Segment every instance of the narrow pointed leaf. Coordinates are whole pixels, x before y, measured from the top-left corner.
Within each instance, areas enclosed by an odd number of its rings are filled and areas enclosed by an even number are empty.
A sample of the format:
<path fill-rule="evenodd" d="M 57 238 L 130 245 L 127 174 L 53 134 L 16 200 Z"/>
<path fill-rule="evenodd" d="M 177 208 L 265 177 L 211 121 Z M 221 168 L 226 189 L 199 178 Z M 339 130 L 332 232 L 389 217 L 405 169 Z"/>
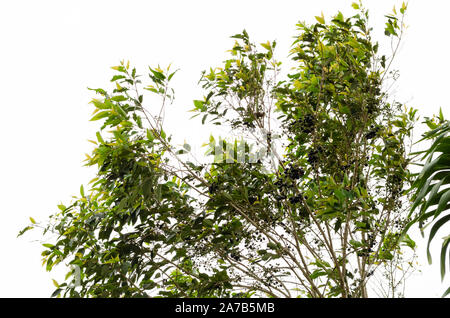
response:
<path fill-rule="evenodd" d="M 437 221 L 435 223 L 432 228 L 431 228 L 427 245 L 427 256 L 429 264 L 433 263 L 432 262 L 432 259 L 429 247 L 432 240 L 436 234 L 437 232 L 441 227 L 443 225 L 447 222 L 450 221 L 450 215 L 446 215 Z"/>
<path fill-rule="evenodd" d="M 441 276 L 441 281 L 443 280 L 445 275 L 446 269 L 446 255 L 447 249 L 449 245 L 450 241 L 450 237 L 447 237 L 444 241 L 442 245 L 441 252 L 440 262 Z"/>

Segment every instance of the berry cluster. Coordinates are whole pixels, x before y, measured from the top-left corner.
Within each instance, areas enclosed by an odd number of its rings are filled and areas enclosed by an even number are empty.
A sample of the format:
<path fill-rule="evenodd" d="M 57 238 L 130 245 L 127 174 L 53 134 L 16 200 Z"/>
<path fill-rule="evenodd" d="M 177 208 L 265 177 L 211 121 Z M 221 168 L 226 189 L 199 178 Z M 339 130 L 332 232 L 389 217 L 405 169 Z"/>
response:
<path fill-rule="evenodd" d="M 257 112 L 254 114 L 256 118 L 261 118 L 265 116 L 264 112 L 260 112 L 262 111 L 258 112 Z"/>
<path fill-rule="evenodd" d="M 368 140 L 372 139 L 376 137 L 378 132 L 381 129 L 377 126 L 378 127 L 374 127 L 374 125 L 372 125 L 370 126 L 371 130 L 372 131 L 370 131 L 365 135 L 365 139 Z"/>
<path fill-rule="evenodd" d="M 405 226 L 405 222 L 402 220 L 395 220 L 394 225 L 396 229 L 400 229 L 403 230 Z"/>
<path fill-rule="evenodd" d="M 299 179 L 304 176 L 305 172 L 302 168 L 294 167 L 290 166 L 286 171 L 286 174 L 290 179 L 295 180 Z"/>
<path fill-rule="evenodd" d="M 238 119 L 231 120 L 231 124 L 232 128 L 237 128 L 241 127 L 242 128 L 253 129 L 256 127 L 252 119 L 250 118 L 246 118 L 242 121 Z"/>
<path fill-rule="evenodd" d="M 319 155 L 323 152 L 323 150 L 321 146 L 320 146 L 315 149 L 310 150 L 308 154 L 308 158 L 307 161 L 313 166 L 314 166 L 318 163 L 319 159 Z"/>
<path fill-rule="evenodd" d="M 395 199 L 399 197 L 403 189 L 403 181 L 401 177 L 397 174 L 392 174 L 394 175 L 389 175 L 387 179 L 387 187 L 391 193 L 394 200 Z"/>
<path fill-rule="evenodd" d="M 369 252 L 372 252 L 374 247 L 375 247 L 376 243 L 376 241 L 373 235 L 374 234 L 368 234 L 368 238 Z"/>
<path fill-rule="evenodd" d="M 315 122 L 314 116 L 310 114 L 308 114 L 301 118 L 296 120 L 290 124 L 290 130 L 296 132 L 294 131 L 299 131 L 300 133 L 304 133 L 308 134 L 312 132 L 314 130 Z"/>
<path fill-rule="evenodd" d="M 253 196 L 252 196 L 248 198 L 248 200 L 251 205 L 255 203 L 257 200 L 258 202 L 258 198 Z"/>
<path fill-rule="evenodd" d="M 265 237 L 259 232 L 255 232 L 250 235 L 250 237 L 247 237 L 244 244 L 245 248 L 249 249 L 254 250 L 258 248 L 258 244 L 263 242 L 265 241 Z"/>
<path fill-rule="evenodd" d="M 216 193 L 219 187 L 217 183 L 214 182 L 213 184 L 212 182 L 208 188 L 210 194 L 212 194 Z"/>
<path fill-rule="evenodd" d="M 264 282 L 266 286 L 271 287 L 281 288 L 283 285 L 276 279 L 275 275 L 271 274 L 267 275 L 265 275 L 265 282 Z M 271 269 L 273 270 L 277 269 L 275 268 Z"/>
<path fill-rule="evenodd" d="M 281 201 L 287 198 L 286 197 L 285 195 L 280 195 L 276 194 L 274 197 L 277 201 Z"/>
<path fill-rule="evenodd" d="M 252 122 L 254 121 L 244 121 L 243 124 L 246 128 L 250 129 L 254 129 L 256 127 L 254 123 Z"/>
<path fill-rule="evenodd" d="M 282 179 L 278 179 L 278 180 L 274 182 L 274 184 L 277 188 L 281 190 L 281 188 L 284 188 L 285 186 L 285 185 Z"/>
<path fill-rule="evenodd" d="M 233 252 L 230 254 L 230 258 L 238 262 L 242 259 L 241 258 L 240 255 L 237 254 Z"/>
<path fill-rule="evenodd" d="M 369 277 L 373 275 L 375 271 L 376 270 L 371 270 L 373 271 L 369 271 L 367 274 L 367 277 Z"/>
<path fill-rule="evenodd" d="M 369 97 L 367 101 L 367 113 L 370 115 L 374 114 L 377 110 L 379 105 L 379 101 L 378 99 L 374 97 Z"/>
<path fill-rule="evenodd" d="M 367 257 L 371 255 L 369 254 L 373 252 L 374 251 L 370 248 L 367 248 L 363 249 L 359 251 L 357 251 L 357 256 L 362 257 Z"/>
<path fill-rule="evenodd" d="M 289 197 L 289 201 L 292 205 L 293 204 L 301 202 L 302 198 L 303 200 L 303 197 L 301 194 L 290 198 Z"/>

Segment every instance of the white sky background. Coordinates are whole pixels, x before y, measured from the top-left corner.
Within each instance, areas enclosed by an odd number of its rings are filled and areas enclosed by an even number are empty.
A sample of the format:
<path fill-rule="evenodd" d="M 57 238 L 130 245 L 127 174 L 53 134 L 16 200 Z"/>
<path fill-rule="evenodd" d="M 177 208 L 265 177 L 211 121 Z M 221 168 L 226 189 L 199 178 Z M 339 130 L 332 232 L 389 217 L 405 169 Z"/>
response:
<path fill-rule="evenodd" d="M 166 66 L 172 62 L 174 68 L 180 69 L 172 81 L 177 96 L 166 117 L 166 130 L 181 139 L 200 144 L 207 140 L 209 132 L 200 126 L 199 120 L 185 121 L 192 115 L 186 111 L 193 108 L 192 100 L 202 98 L 203 94 L 197 83 L 202 70 L 221 65 L 234 41 L 228 37 L 246 29 L 255 43 L 277 40 L 276 57 L 286 62 L 292 38 L 296 34 L 295 25 L 299 20 L 310 22 L 323 11 L 326 19 L 340 10 L 347 16 L 352 12 L 350 0 L 321 1 L 317 0 L 277 1 L 250 0 L 204 1 L 93 1 L 16 1 L 0 1 L 0 67 L 1 117 L 0 134 L 2 141 L 0 160 L 1 173 L 0 190 L 2 223 L 0 221 L 0 297 L 49 297 L 54 289 L 51 278 L 63 282 L 64 270 L 48 273 L 41 266 L 41 245 L 31 241 L 38 238 L 39 230 L 16 239 L 17 232 L 28 224 L 30 215 L 39 222 L 45 222 L 48 216 L 57 211 L 56 204 L 69 202 L 72 195 L 78 195 L 80 184 L 86 184 L 95 175 L 95 169 L 83 167 L 84 153 L 89 153 L 93 147 L 86 139 L 93 139 L 98 125 L 88 121 L 94 107 L 88 103 L 94 94 L 86 88 L 110 87 L 109 81 L 114 71 L 109 68 L 117 64 L 123 58 L 138 68 L 138 74 L 145 74 L 147 66 Z M 400 78 L 393 91 L 398 101 L 417 108 L 421 117 L 436 114 L 441 106 L 446 118 L 450 118 L 448 79 L 450 72 L 448 33 L 448 16 L 450 2 L 411 0 L 409 6 L 406 21 L 409 27 L 395 66 L 400 72 Z M 449 233 L 440 231 L 434 243 L 434 262 L 431 266 L 426 263 L 426 241 L 416 237 L 422 273 L 416 273 L 407 281 L 406 297 L 439 297 L 450 284 L 449 275 L 441 285 L 438 261 L 440 246 L 438 237 Z M 365 6 L 369 8 L 371 21 L 379 40 L 383 40 L 384 14 L 390 13 L 394 4 L 401 5 L 400 1 L 366 1 Z"/>

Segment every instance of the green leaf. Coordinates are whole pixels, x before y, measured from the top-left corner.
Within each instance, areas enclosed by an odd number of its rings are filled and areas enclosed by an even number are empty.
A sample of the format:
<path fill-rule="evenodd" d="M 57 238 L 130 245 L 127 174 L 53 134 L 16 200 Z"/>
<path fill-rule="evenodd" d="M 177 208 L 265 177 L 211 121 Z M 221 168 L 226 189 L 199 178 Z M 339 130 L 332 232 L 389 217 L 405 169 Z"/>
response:
<path fill-rule="evenodd" d="M 169 74 L 168 79 L 169 82 L 178 70 L 175 71 L 173 73 Z"/>
<path fill-rule="evenodd" d="M 450 241 L 450 236 L 448 236 L 444 238 L 444 242 L 442 244 L 440 261 L 441 277 L 441 281 L 443 281 L 445 274 L 446 268 L 445 270 L 446 264 L 446 259 L 447 249 L 449 245 Z"/>
<path fill-rule="evenodd" d="M 203 221 L 203 225 L 208 228 L 211 228 L 214 224 L 214 220 L 210 219 L 204 219 Z"/>
<path fill-rule="evenodd" d="M 96 121 L 103 118 L 107 117 L 111 115 L 111 112 L 109 111 L 103 111 L 98 113 L 89 120 L 91 121 Z"/>
<path fill-rule="evenodd" d="M 17 236 L 18 237 L 22 236 L 24 233 L 34 228 L 32 226 L 28 226 L 26 227 L 19 232 Z"/>
<path fill-rule="evenodd" d="M 36 221 L 33 219 L 35 218 L 29 217 L 29 221 L 30 220 L 32 224 L 36 224 Z"/>
<path fill-rule="evenodd" d="M 63 289 L 59 288 L 57 289 L 52 293 L 51 297 L 53 298 L 59 296 L 62 290 Z"/>
<path fill-rule="evenodd" d="M 315 279 L 321 276 L 327 275 L 327 272 L 324 271 L 319 269 L 316 269 L 315 271 L 310 274 L 310 278 L 314 280 Z"/>
<path fill-rule="evenodd" d="M 125 101 L 128 99 L 125 96 L 121 95 L 117 95 L 110 98 L 112 99 L 110 100 L 118 102 Z"/>
<path fill-rule="evenodd" d="M 322 12 L 322 16 L 315 16 L 315 19 L 321 24 L 325 24 L 325 20 Z"/>
<path fill-rule="evenodd" d="M 111 78 L 111 82 L 117 81 L 117 80 L 126 78 L 126 76 L 122 75 L 114 75 L 112 79 Z"/>
<path fill-rule="evenodd" d="M 444 293 L 441 297 L 443 298 L 450 294 L 450 286 Z"/>
<path fill-rule="evenodd" d="M 411 239 L 409 235 L 404 235 L 402 238 L 401 242 L 404 243 L 406 243 L 404 244 L 412 249 L 413 249 L 417 246 L 416 245 L 415 241 Z"/>
<path fill-rule="evenodd" d="M 417 178 L 413 186 L 419 188 L 421 188 L 426 182 L 426 181 L 429 177 L 431 175 L 436 171 L 440 169 L 448 167 L 449 169 L 450 167 L 450 154 L 445 154 L 440 156 L 434 160 L 428 163 L 423 167 L 421 172 L 419 176 Z"/>
<path fill-rule="evenodd" d="M 123 109 L 119 104 L 115 104 L 114 106 L 113 104 L 113 109 L 123 118 L 121 119 L 125 119 L 127 118 L 127 114 L 126 113 Z"/>
<path fill-rule="evenodd" d="M 437 231 L 446 223 L 450 221 L 450 214 L 449 214 L 436 221 L 430 231 L 429 237 L 427 245 L 427 256 L 429 264 L 433 263 L 432 262 L 432 259 L 429 247 L 432 240 L 436 234 Z"/>
<path fill-rule="evenodd" d="M 401 14 L 404 14 L 407 8 L 407 4 L 406 6 L 405 2 L 403 2 L 401 7 L 400 10 Z"/>
<path fill-rule="evenodd" d="M 354 2 L 353 1 L 352 6 L 355 10 L 358 10 L 360 8 L 358 4 Z"/>
<path fill-rule="evenodd" d="M 92 99 L 91 102 L 96 108 L 101 109 L 108 109 L 108 106 L 103 102 L 97 99 Z"/>
<path fill-rule="evenodd" d="M 392 23 L 388 22 L 386 23 L 385 34 L 389 36 L 389 35 L 393 35 L 397 36 L 397 34 Z"/>
<path fill-rule="evenodd" d="M 335 18 L 336 20 L 340 22 L 344 22 L 344 17 L 342 13 L 342 12 L 339 11 Z"/>
<path fill-rule="evenodd" d="M 268 248 L 275 250 L 279 249 L 278 248 L 277 244 L 276 244 L 272 242 L 268 242 L 267 245 Z"/>
<path fill-rule="evenodd" d="M 106 96 L 107 94 L 108 93 L 104 90 L 100 88 L 95 89 L 89 88 L 87 89 L 90 90 L 94 91 L 98 94 L 103 95 L 101 96 Z"/>
<path fill-rule="evenodd" d="M 126 72 L 126 68 L 123 66 L 114 66 L 112 67 L 111 68 L 111 69 L 121 72 Z"/>
<path fill-rule="evenodd" d="M 165 75 L 162 73 L 158 71 L 151 68 L 149 68 L 152 73 L 154 76 L 154 78 L 160 81 L 163 81 L 165 79 Z"/>
<path fill-rule="evenodd" d="M 99 143 L 103 144 L 105 143 L 100 133 L 101 132 L 96 132 L 96 136 Z"/>
<path fill-rule="evenodd" d="M 55 279 L 52 279 L 53 283 L 54 286 L 58 288 L 59 288 L 59 285 Z"/>
<path fill-rule="evenodd" d="M 436 211 L 434 217 L 435 220 L 445 208 L 450 200 L 450 189 L 448 189 L 448 190 L 444 192 L 442 196 L 440 198 L 437 210 Z"/>
<path fill-rule="evenodd" d="M 349 242 L 351 246 L 355 247 L 353 248 L 358 248 L 364 245 L 361 242 L 351 239 Z"/>
<path fill-rule="evenodd" d="M 194 100 L 193 102 L 196 109 L 202 112 L 206 111 L 207 109 L 206 105 L 205 105 L 204 101 L 198 100 Z"/>
<path fill-rule="evenodd" d="M 261 46 L 266 49 L 270 51 L 272 49 L 269 41 L 265 43 L 260 43 Z"/>
<path fill-rule="evenodd" d="M 155 137 L 154 136 L 152 132 L 148 129 L 147 130 L 147 139 L 151 142 L 153 141 Z"/>
<path fill-rule="evenodd" d="M 423 208 L 420 210 L 424 211 L 428 208 L 433 201 L 437 192 L 444 182 L 445 178 L 438 182 L 432 186 L 431 187 L 429 186 L 433 178 L 429 178 L 425 184 L 426 185 L 423 185 L 421 190 L 419 194 L 413 204 L 411 208 L 411 211 L 415 210 L 417 206 L 421 204 L 422 199 L 426 196 L 427 193 L 429 193 L 429 196 L 427 201 L 423 203 Z"/>

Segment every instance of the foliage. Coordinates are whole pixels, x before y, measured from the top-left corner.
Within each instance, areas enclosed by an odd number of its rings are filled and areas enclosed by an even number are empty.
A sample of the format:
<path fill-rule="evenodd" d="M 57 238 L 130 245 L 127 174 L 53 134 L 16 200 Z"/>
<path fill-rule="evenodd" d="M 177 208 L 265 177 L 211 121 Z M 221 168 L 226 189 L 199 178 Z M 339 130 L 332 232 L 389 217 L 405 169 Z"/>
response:
<path fill-rule="evenodd" d="M 429 126 L 429 131 L 425 133 L 419 143 L 425 140 L 432 141 L 431 146 L 426 150 L 415 153 L 423 155 L 422 160 L 427 160 L 412 186 L 412 190 L 416 190 L 413 197 L 414 202 L 411 208 L 411 216 L 414 212 L 414 217 L 406 227 L 405 232 L 413 225 L 418 223 L 422 231 L 429 225 L 433 224 L 430 230 L 428 239 L 427 250 L 428 261 L 431 265 L 432 260 L 430 249 L 431 242 L 438 232 L 444 225 L 449 224 L 450 216 L 450 190 L 447 186 L 450 182 L 450 138 L 448 134 L 450 131 L 450 122 L 444 119 L 442 112 L 441 110 L 439 116 L 435 119 L 426 118 L 425 123 Z M 443 237 L 440 257 L 441 279 L 444 278 L 446 271 L 446 261 L 447 251 L 450 241 L 450 235 Z M 450 293 L 450 288 L 444 293 L 444 297 Z"/>
<path fill-rule="evenodd" d="M 79 197 L 68 206 L 61 205 L 43 233 L 57 233 L 57 239 L 44 245 L 43 257 L 47 270 L 64 261 L 80 270 L 80 287 L 67 283 L 60 284 L 54 294 L 73 297 L 244 297 L 259 296 L 282 297 L 368 297 L 367 283 L 378 268 L 393 261 L 403 245 L 414 248 L 414 241 L 400 234 L 406 221 L 407 201 L 404 186 L 411 182 L 406 144 L 415 121 L 415 110 L 403 109 L 399 103 L 390 101 L 384 87 L 395 51 L 391 57 L 378 56 L 378 44 L 372 41 L 368 24 L 368 12 L 359 4 L 354 3 L 357 14 L 346 19 L 340 11 L 328 24 L 323 16 L 316 17 L 317 23 L 310 25 L 301 22 L 290 54 L 297 67 L 284 80 L 278 81 L 281 63 L 274 59 L 275 42 L 262 43 L 260 48 L 251 42 L 246 31 L 233 36 L 236 42 L 223 66 L 204 72 L 200 81 L 205 91 L 205 98 L 194 101 L 194 112 L 205 121 L 228 127 L 243 138 L 232 140 L 210 139 L 208 151 L 213 161 L 205 165 L 186 159 L 192 148 L 186 143 L 179 149 L 171 145 L 171 138 L 163 129 L 163 108 L 174 96 L 169 84 L 174 74 L 170 69 L 149 68 L 150 85 L 144 86 L 134 67 L 124 62 L 113 68 L 117 73 L 112 79 L 114 90 L 93 89 L 100 97 L 92 100 L 95 110 L 91 120 L 104 123 L 96 136 L 96 146 L 86 165 L 98 167 L 98 174 L 90 183 L 89 192 L 81 188 Z M 399 44 L 403 28 L 402 19 L 406 8 L 404 4 L 399 12 L 387 16 L 386 35 Z M 144 107 L 142 86 L 150 93 L 160 96 L 162 105 L 154 114 Z M 74 269 L 65 279 L 74 276 Z"/>

